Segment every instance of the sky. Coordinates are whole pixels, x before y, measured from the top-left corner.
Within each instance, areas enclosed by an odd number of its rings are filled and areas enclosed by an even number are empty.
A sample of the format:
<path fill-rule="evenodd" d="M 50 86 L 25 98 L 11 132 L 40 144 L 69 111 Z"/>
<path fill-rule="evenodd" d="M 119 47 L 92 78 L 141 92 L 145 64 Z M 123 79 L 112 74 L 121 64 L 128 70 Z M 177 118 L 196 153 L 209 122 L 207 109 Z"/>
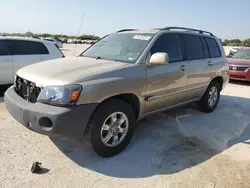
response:
<path fill-rule="evenodd" d="M 1 0 L 0 23 L 0 32 L 15 33 L 23 33 L 29 31 L 36 33 L 46 33 L 59 34 L 76 35 L 79 31 L 82 15 L 84 15 L 80 34 L 93 34 L 101 37 L 111 32 L 126 28 L 137 28 L 141 29 L 156 28 L 170 26 L 176 26 L 187 27 L 205 30 L 212 32 L 221 39 L 231 39 L 236 38 L 243 39 L 250 38 L 250 0 L 158 0 L 95 0 Z"/>

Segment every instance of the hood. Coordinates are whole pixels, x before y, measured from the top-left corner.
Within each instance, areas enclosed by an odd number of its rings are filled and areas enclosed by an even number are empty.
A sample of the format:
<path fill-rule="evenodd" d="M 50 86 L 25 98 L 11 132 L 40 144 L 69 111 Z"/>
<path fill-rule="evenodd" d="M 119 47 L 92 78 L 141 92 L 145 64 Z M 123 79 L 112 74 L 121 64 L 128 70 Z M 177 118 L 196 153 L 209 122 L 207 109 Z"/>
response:
<path fill-rule="evenodd" d="M 229 66 L 230 64 L 233 65 L 244 65 L 242 66 L 249 65 L 250 67 L 250 59 L 240 59 L 228 58 Z"/>
<path fill-rule="evenodd" d="M 99 59 L 83 57 L 74 57 L 70 58 L 63 58 L 52 60 L 46 61 L 39 63 L 33 64 L 22 68 L 18 70 L 16 74 L 21 77 L 32 82 L 36 83 L 37 86 L 42 87 L 52 85 L 64 85 L 77 82 L 77 80 L 105 72 L 117 69 L 128 65 L 128 63 L 119 62 L 103 60 Z"/>

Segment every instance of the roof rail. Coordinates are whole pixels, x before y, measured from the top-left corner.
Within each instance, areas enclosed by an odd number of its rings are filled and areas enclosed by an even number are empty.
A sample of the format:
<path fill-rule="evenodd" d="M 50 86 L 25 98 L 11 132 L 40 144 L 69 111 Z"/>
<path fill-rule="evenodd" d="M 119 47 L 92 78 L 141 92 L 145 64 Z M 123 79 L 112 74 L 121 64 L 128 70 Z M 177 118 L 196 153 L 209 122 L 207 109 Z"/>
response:
<path fill-rule="evenodd" d="M 118 31 L 117 32 L 117 33 L 121 32 L 130 31 L 134 31 L 138 29 L 123 29 Z"/>
<path fill-rule="evenodd" d="M 169 30 L 178 29 L 182 30 L 193 31 L 198 32 L 202 34 L 208 34 L 212 36 L 215 36 L 210 32 L 209 32 L 201 30 L 189 28 L 181 27 L 166 27 L 161 29 L 162 30 Z"/>

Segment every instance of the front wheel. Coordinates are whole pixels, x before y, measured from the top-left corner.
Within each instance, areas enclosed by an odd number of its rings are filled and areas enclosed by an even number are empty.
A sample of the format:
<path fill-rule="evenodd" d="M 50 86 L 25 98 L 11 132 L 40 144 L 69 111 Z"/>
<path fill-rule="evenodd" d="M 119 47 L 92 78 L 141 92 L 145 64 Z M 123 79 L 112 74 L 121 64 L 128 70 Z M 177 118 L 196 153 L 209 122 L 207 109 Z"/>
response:
<path fill-rule="evenodd" d="M 221 86 L 220 85 L 217 81 L 213 81 L 208 87 L 205 93 L 201 99 L 197 104 L 199 110 L 203 112 L 208 113 L 213 112 L 217 106 L 218 103 L 220 98 L 220 90 Z"/>
<path fill-rule="evenodd" d="M 111 99 L 106 101 L 97 108 L 91 118 L 88 125 L 86 132 L 87 142 L 94 152 L 100 156 L 105 157 L 110 157 L 115 155 L 119 153 L 126 148 L 126 147 L 130 142 L 132 138 L 134 131 L 136 120 L 135 113 L 131 106 L 127 103 L 121 100 L 117 99 Z"/>

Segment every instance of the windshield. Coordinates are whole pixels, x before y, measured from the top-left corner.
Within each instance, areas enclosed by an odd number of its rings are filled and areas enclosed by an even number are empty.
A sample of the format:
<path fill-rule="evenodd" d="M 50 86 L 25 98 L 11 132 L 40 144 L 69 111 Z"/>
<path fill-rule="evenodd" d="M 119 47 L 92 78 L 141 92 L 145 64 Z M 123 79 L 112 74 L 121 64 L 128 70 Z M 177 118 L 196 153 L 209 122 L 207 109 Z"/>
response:
<path fill-rule="evenodd" d="M 250 59 L 250 50 L 241 50 L 237 52 L 230 58 L 239 59 Z"/>
<path fill-rule="evenodd" d="M 112 34 L 107 36 L 96 43 L 80 55 L 81 56 L 94 58 L 101 59 L 105 59 L 124 62 L 133 63 L 135 63 L 138 58 L 153 36 L 155 34 L 123 33 L 119 33 L 115 34 Z"/>

